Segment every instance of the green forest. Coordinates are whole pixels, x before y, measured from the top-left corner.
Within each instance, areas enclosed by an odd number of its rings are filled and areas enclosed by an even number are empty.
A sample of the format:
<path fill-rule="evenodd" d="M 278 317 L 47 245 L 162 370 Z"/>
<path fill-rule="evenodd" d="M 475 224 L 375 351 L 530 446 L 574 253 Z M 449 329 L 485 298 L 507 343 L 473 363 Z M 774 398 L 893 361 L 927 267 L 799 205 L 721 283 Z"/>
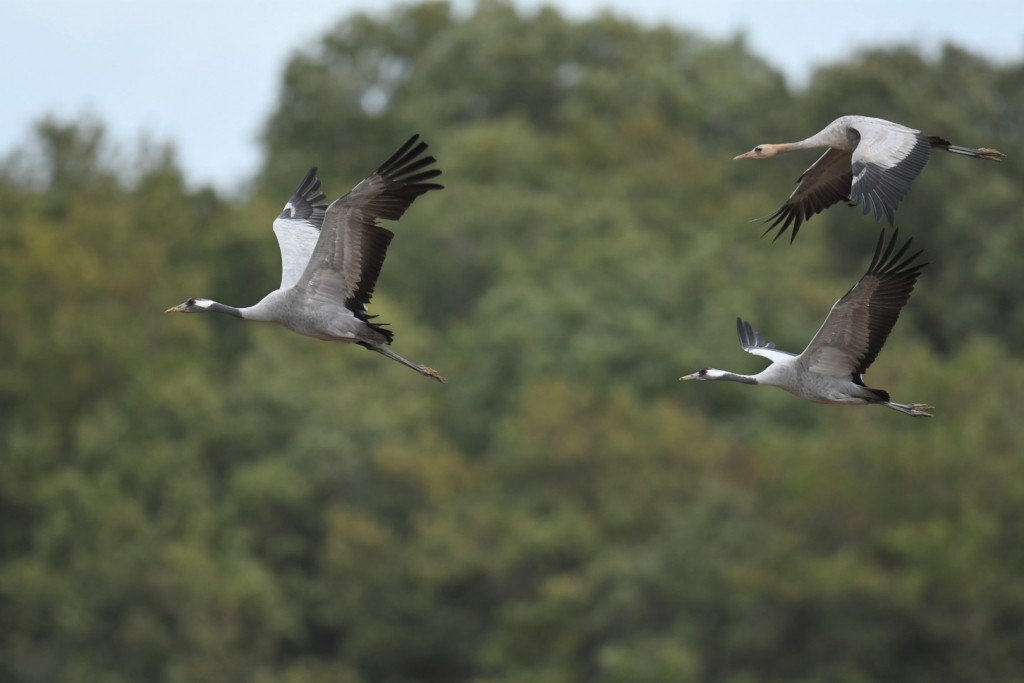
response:
<path fill-rule="evenodd" d="M 1023 165 L 1024 63 L 994 63 L 951 44 L 929 53 L 909 44 L 867 51 L 819 68 L 798 88 L 738 38 L 716 41 L 674 26 L 645 26 L 610 14 L 579 21 L 550 8 L 525 13 L 499 0 L 486 0 L 467 13 L 439 1 L 344 17 L 283 64 L 278 100 L 261 131 L 262 161 L 236 194 L 190 183 L 171 142 L 117 140 L 101 120 L 42 117 L 18 148 L 0 151 L 0 639 L 0 681 L 84 683 L 726 683 L 1008 682 L 1024 680 L 1024 431 L 1016 421 L 1024 399 Z M 898 225 L 930 263 L 866 381 L 901 401 L 933 404 L 934 419 L 913 419 L 882 407 L 812 405 L 775 388 L 677 381 L 705 365 L 753 374 L 767 363 L 741 351 L 734 322 L 741 315 L 780 347 L 798 353 L 870 261 L 881 226 L 842 203 L 811 219 L 794 243 L 764 237 L 756 218 L 774 212 L 818 154 L 809 151 L 759 163 L 732 160 L 758 143 L 803 139 L 843 114 L 876 115 L 964 145 L 995 147 L 1009 156 L 1001 165 L 936 153 L 899 209 Z M 353 345 L 331 344 L 226 316 L 171 316 L 163 311 L 193 295 L 245 307 L 278 286 L 280 262 L 271 224 L 309 166 L 317 165 L 331 200 L 365 176 L 415 132 L 429 143 L 446 189 L 420 198 L 399 223 L 369 311 L 395 331 L 394 351 L 445 374 L 445 386 Z"/>

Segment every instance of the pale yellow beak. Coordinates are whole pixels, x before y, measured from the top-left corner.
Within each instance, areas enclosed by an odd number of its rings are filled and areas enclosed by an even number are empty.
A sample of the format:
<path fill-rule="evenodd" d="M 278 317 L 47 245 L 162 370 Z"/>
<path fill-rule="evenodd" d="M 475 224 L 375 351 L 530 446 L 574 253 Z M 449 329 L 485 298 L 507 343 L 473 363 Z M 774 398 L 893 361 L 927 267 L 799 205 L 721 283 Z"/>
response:
<path fill-rule="evenodd" d="M 691 373 L 693 374 L 686 375 L 679 378 L 680 381 L 684 381 L 697 379 L 699 373 Z"/>
<path fill-rule="evenodd" d="M 755 155 L 753 151 L 749 151 L 747 152 L 733 157 L 733 160 L 737 160 L 751 158 L 755 158 Z"/>
<path fill-rule="evenodd" d="M 165 313 L 178 312 L 184 312 L 184 304 L 180 304 L 177 306 L 175 306 L 166 310 Z"/>

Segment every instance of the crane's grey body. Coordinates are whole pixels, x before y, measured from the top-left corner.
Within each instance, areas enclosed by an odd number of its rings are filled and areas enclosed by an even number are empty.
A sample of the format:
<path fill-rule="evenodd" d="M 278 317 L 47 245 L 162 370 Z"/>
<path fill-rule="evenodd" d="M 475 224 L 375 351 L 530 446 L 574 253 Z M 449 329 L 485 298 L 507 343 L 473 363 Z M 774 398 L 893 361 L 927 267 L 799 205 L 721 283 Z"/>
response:
<path fill-rule="evenodd" d="M 908 240 L 897 251 L 898 230 L 886 246 L 883 229 L 872 262 L 864 276 L 834 305 L 817 333 L 801 354 L 779 351 L 748 323 L 737 317 L 737 334 L 742 348 L 749 353 L 766 358 L 773 363 L 756 375 L 745 375 L 709 368 L 679 378 L 683 380 L 722 380 L 779 387 L 800 398 L 819 403 L 846 404 L 879 404 L 910 415 L 930 417 L 931 406 L 923 404 L 905 404 L 892 402 L 887 391 L 865 386 L 862 377 L 877 356 L 911 293 L 924 264 L 915 262 L 921 251 L 903 258 L 912 240 Z"/>
<path fill-rule="evenodd" d="M 884 216 L 894 226 L 896 210 L 909 191 L 911 184 L 927 163 L 933 148 L 970 157 L 999 161 L 1006 155 L 989 148 L 970 148 L 953 145 L 940 137 L 924 135 L 921 131 L 879 118 L 850 115 L 838 118 L 815 135 L 795 143 L 763 144 L 733 159 L 761 159 L 792 151 L 825 147 L 826 151 L 799 177 L 796 189 L 778 210 L 763 220 L 772 222 L 764 233 L 777 229 L 776 240 L 792 226 L 791 241 L 795 238 L 803 222 L 840 201 L 863 206 L 863 214 L 873 213 L 877 222 Z"/>
<path fill-rule="evenodd" d="M 417 197 L 443 186 L 426 182 L 442 173 L 437 169 L 422 170 L 436 161 L 433 157 L 420 157 L 428 146 L 415 135 L 373 173 L 328 206 L 320 203 L 324 198 L 315 167 L 309 171 L 274 223 L 282 260 L 281 285 L 252 307 L 236 308 L 206 299 L 195 297 L 167 312 L 221 312 L 248 320 L 277 323 L 298 334 L 323 340 L 358 344 L 442 382 L 444 378 L 431 368 L 411 362 L 387 348 L 394 334 L 380 324 L 372 322 L 365 308 L 370 300 L 393 233 L 379 225 L 378 219 L 398 220 Z"/>
<path fill-rule="evenodd" d="M 841 374 L 815 367 L 800 355 L 786 353 L 784 358 L 779 358 L 761 372 L 753 376 L 755 383 L 781 388 L 800 398 L 817 403 L 837 403 L 854 404 L 877 403 L 879 398 L 877 393 L 853 381 L 849 372 Z M 763 354 L 748 350 L 752 354 L 768 357 Z"/>
<path fill-rule="evenodd" d="M 277 323 L 298 334 L 322 340 L 354 343 L 362 341 L 366 342 L 387 343 L 388 339 L 358 318 L 345 306 L 334 301 L 318 301 L 308 298 L 305 290 L 294 287 L 274 290 L 252 307 L 238 309 L 241 318 L 248 320 Z"/>

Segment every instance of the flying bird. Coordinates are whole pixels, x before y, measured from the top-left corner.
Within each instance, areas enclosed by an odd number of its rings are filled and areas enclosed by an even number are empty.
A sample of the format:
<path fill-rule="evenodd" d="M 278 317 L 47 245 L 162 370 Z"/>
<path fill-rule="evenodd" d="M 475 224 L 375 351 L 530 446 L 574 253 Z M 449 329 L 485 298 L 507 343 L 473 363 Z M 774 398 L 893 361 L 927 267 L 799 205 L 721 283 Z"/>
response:
<path fill-rule="evenodd" d="M 903 258 L 912 240 L 908 239 L 897 251 L 898 229 L 894 232 L 886 247 L 883 228 L 872 261 L 866 273 L 833 307 L 819 330 L 801 354 L 779 351 L 747 322 L 737 317 L 737 333 L 743 350 L 770 360 L 772 364 L 757 375 L 743 375 L 707 367 L 679 379 L 684 380 L 723 380 L 779 387 L 801 398 L 820 403 L 857 404 L 879 404 L 912 416 L 929 417 L 932 406 L 918 403 L 908 404 L 892 402 L 887 391 L 866 386 L 861 378 L 879 353 L 911 293 L 925 263 L 916 262 L 922 251 Z"/>
<path fill-rule="evenodd" d="M 895 225 L 895 214 L 898 206 L 907 194 L 912 183 L 928 161 L 932 149 L 988 160 L 1002 160 L 1006 155 L 994 149 L 961 147 L 935 136 L 926 136 L 917 130 L 879 118 L 851 115 L 838 118 L 818 133 L 800 142 L 759 145 L 733 159 L 762 159 L 797 150 L 825 147 L 827 151 L 798 178 L 796 188 L 783 205 L 762 221 L 772 221 L 764 235 L 778 227 L 775 241 L 792 226 L 791 243 L 795 238 L 802 224 L 816 214 L 841 201 L 862 205 L 864 215 L 873 212 L 877 222 L 884 214 L 890 225 Z"/>
<path fill-rule="evenodd" d="M 378 224 L 378 219 L 399 220 L 418 196 L 444 186 L 428 182 L 442 173 L 438 168 L 426 169 L 437 161 L 432 156 L 421 157 L 428 146 L 414 134 L 401 148 L 349 192 L 328 205 L 320 203 L 325 199 L 315 167 L 311 168 L 272 226 L 281 252 L 282 270 L 280 286 L 251 307 L 237 308 L 200 297 L 192 298 L 166 312 L 194 313 L 219 312 L 248 320 L 279 323 L 295 333 L 323 340 L 357 344 L 444 383 L 446 379 L 432 368 L 411 362 L 388 349 L 394 334 L 380 323 L 373 323 L 367 309 L 394 233 Z"/>

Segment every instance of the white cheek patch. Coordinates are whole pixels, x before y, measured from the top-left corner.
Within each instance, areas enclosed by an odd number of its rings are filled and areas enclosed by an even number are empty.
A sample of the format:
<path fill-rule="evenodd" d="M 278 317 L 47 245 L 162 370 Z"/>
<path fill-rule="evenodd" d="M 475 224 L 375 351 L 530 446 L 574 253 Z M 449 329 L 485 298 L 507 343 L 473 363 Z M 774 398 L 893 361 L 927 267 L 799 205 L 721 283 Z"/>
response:
<path fill-rule="evenodd" d="M 202 299 L 196 299 L 194 305 L 202 308 L 207 309 L 214 303 L 212 300 Z"/>

